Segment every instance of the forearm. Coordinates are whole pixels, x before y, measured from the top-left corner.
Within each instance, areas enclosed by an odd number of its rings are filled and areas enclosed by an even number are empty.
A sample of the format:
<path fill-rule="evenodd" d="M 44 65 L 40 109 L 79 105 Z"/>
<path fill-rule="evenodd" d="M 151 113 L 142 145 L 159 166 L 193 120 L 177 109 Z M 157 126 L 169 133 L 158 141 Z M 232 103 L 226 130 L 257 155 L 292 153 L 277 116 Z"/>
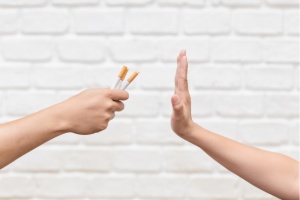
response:
<path fill-rule="evenodd" d="M 60 123 L 59 118 L 59 113 L 56 107 L 51 107 L 44 110 L 34 114 L 21 119 L 0 125 L 0 169 L 4 167 L 23 155 L 27 153 L 35 148 L 59 135 L 64 133 L 62 128 L 63 124 Z"/>
<path fill-rule="evenodd" d="M 194 131 L 191 134 L 187 135 L 185 139 L 198 146 L 215 160 L 232 172 L 259 188 L 269 193 L 282 199 L 299 199 L 299 162 L 281 154 L 265 151 L 257 148 L 242 144 L 206 130 L 196 124 Z"/>

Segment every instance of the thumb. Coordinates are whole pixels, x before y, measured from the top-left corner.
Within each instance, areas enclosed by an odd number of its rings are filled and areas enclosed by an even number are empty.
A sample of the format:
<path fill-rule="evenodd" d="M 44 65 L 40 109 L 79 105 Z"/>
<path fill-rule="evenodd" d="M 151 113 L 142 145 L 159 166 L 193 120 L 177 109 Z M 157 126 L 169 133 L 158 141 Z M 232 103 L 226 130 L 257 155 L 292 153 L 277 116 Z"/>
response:
<path fill-rule="evenodd" d="M 176 94 L 174 94 L 171 98 L 171 100 L 173 108 L 174 115 L 177 116 L 183 115 L 183 107 L 184 109 L 183 103 L 180 99 L 178 95 Z"/>

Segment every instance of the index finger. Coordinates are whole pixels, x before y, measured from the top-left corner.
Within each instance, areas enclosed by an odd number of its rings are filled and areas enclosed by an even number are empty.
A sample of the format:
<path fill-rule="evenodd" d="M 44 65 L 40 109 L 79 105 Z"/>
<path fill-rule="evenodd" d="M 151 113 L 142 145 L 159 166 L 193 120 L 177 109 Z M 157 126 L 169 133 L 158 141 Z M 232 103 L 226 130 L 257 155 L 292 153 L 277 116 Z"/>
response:
<path fill-rule="evenodd" d="M 185 56 L 184 55 L 181 59 L 180 66 L 178 70 L 178 90 L 184 92 L 188 91 L 188 85 L 187 76 L 188 68 L 187 57 Z"/>
<path fill-rule="evenodd" d="M 127 100 L 129 97 L 129 93 L 127 91 L 118 89 L 114 89 L 110 90 L 110 96 L 112 99 L 113 100 Z"/>
<path fill-rule="evenodd" d="M 180 66 L 181 62 L 181 58 L 186 55 L 186 50 L 181 50 L 181 51 L 177 58 L 177 66 L 175 78 L 175 92 L 176 94 L 176 90 L 178 86 L 178 73 Z"/>

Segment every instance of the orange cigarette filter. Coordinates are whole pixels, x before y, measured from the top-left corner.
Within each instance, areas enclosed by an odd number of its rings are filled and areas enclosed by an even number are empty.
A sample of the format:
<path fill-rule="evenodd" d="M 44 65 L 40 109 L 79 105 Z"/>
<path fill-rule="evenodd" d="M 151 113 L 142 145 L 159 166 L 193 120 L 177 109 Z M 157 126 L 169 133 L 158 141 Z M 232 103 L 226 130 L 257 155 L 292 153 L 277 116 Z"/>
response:
<path fill-rule="evenodd" d="M 123 67 L 120 72 L 118 76 L 118 77 L 122 79 L 123 76 L 126 71 L 128 70 L 126 66 L 123 66 Z"/>
<path fill-rule="evenodd" d="M 130 83 L 136 78 L 136 77 L 139 73 L 140 72 L 136 71 L 126 80 Z"/>
<path fill-rule="evenodd" d="M 127 67 L 126 70 L 123 75 L 121 79 L 123 81 L 125 78 L 129 70 Z"/>

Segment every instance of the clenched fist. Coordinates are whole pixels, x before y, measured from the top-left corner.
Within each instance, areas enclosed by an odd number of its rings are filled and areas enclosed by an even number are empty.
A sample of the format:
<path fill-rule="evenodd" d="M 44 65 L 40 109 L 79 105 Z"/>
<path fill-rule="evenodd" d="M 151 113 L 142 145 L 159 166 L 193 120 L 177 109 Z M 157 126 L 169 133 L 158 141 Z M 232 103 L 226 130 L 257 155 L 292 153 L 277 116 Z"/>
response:
<path fill-rule="evenodd" d="M 115 111 L 122 111 L 124 108 L 124 104 L 119 100 L 127 100 L 129 97 L 129 93 L 123 90 L 111 89 L 89 89 L 82 92 L 61 103 L 54 106 L 49 109 L 56 109 L 59 113 L 59 120 L 63 131 L 70 132 L 83 135 L 92 134 L 103 130 L 107 128 L 109 121 L 115 117 Z"/>

